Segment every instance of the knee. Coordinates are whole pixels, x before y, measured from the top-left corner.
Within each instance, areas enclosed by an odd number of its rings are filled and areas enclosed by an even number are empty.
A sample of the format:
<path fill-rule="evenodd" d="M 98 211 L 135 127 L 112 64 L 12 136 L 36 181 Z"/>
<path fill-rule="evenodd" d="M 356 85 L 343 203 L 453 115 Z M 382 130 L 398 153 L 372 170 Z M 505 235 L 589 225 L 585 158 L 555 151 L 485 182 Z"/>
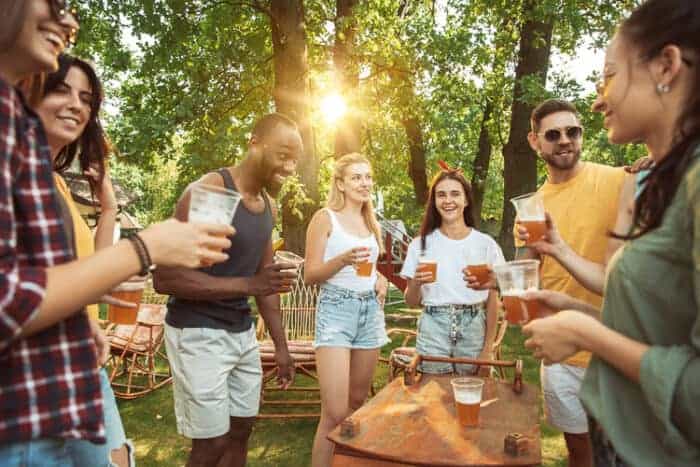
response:
<path fill-rule="evenodd" d="M 230 424 L 230 428 L 229 435 L 231 439 L 238 441 L 247 441 L 251 434 L 256 418 L 257 417 L 231 417 Z"/>
<path fill-rule="evenodd" d="M 324 409 L 322 416 L 326 425 L 332 429 L 334 427 L 340 424 L 352 411 L 347 407 L 338 407 L 333 409 Z"/>
<path fill-rule="evenodd" d="M 347 416 L 353 412 L 358 409 L 363 405 L 366 400 L 368 391 L 365 391 L 361 394 L 351 395 L 349 401 L 349 409 L 347 412 Z"/>

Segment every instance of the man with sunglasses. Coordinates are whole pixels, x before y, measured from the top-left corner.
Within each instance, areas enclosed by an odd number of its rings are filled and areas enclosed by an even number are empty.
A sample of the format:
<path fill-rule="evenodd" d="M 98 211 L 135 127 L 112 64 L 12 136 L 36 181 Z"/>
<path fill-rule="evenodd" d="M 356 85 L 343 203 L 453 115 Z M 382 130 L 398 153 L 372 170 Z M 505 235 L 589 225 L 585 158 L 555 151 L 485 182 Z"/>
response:
<path fill-rule="evenodd" d="M 571 103 L 552 98 L 537 106 L 531 114 L 531 132 L 527 135 L 530 146 L 546 164 L 547 180 L 538 190 L 543 196 L 546 211 L 566 244 L 581 257 L 596 263 L 605 263 L 609 232 L 614 231 L 618 211 L 619 197 L 627 176 L 624 169 L 580 161 L 583 131 L 577 111 Z M 561 364 L 542 366 L 541 375 L 547 422 L 564 432 L 569 458 L 569 466 L 590 466 L 592 462 L 587 420 L 578 396 L 584 373 L 590 358 L 589 354 L 579 353 Z M 602 297 L 586 289 L 553 257 L 541 254 L 541 288 L 565 293 L 600 309 Z M 538 243 L 527 249 L 532 256 L 539 254 Z"/>

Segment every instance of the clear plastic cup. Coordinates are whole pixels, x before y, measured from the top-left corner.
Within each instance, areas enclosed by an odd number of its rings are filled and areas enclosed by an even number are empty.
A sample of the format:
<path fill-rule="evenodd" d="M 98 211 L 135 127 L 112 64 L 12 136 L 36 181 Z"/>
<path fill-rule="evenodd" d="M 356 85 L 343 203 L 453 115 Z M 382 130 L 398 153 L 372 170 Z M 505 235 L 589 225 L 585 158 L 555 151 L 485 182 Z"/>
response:
<path fill-rule="evenodd" d="M 138 313 L 138 305 L 141 302 L 146 283 L 146 277 L 142 276 L 133 276 L 133 277 L 117 286 L 108 294 L 113 297 L 128 302 L 137 304 L 137 307 L 132 308 L 111 304 L 108 307 L 107 319 L 114 324 L 136 324 Z"/>
<path fill-rule="evenodd" d="M 274 263 L 285 263 L 293 265 L 295 274 L 298 274 L 300 268 L 304 261 L 304 258 L 292 252 L 283 250 L 277 250 L 274 255 Z"/>
<path fill-rule="evenodd" d="M 424 272 L 429 272 L 433 275 L 430 280 L 426 283 L 434 283 L 437 279 L 437 261 L 428 257 L 424 256 L 420 256 L 417 267 L 417 271 Z"/>
<path fill-rule="evenodd" d="M 488 257 L 488 248 L 478 249 L 466 247 L 463 250 L 463 254 L 469 274 L 476 277 L 479 284 L 483 284 L 489 281 L 490 275 L 490 267 Z"/>
<path fill-rule="evenodd" d="M 484 383 L 484 379 L 472 377 L 460 377 L 451 380 L 455 402 L 456 410 L 460 425 L 467 427 L 475 427 L 479 425 L 479 415 Z"/>
<path fill-rule="evenodd" d="M 500 290 L 506 313 L 506 318 L 509 323 L 521 325 L 540 317 L 541 313 L 539 301 L 535 300 L 525 300 L 520 297 L 527 292 L 539 289 L 539 270 L 540 260 L 521 260 L 513 261 L 493 267 Z"/>
<path fill-rule="evenodd" d="M 217 186 L 199 183 L 195 185 L 191 190 L 190 203 L 188 217 L 188 221 L 194 223 L 201 223 L 222 224 L 231 225 L 232 220 L 238 205 L 241 199 L 241 195 L 238 192 Z"/>
<path fill-rule="evenodd" d="M 362 277 L 367 277 L 371 276 L 374 268 L 374 264 L 368 259 L 361 262 L 354 263 L 353 266 L 355 270 L 357 276 Z M 372 255 L 373 249 L 368 247 L 363 249 L 370 253 L 370 258 Z"/>
<path fill-rule="evenodd" d="M 527 229 L 529 236 L 528 240 L 525 244 L 531 244 L 541 240 L 546 233 L 547 229 L 546 224 L 545 209 L 542 195 L 538 192 L 533 192 L 510 199 L 515 207 L 517 218 L 520 224 Z"/>

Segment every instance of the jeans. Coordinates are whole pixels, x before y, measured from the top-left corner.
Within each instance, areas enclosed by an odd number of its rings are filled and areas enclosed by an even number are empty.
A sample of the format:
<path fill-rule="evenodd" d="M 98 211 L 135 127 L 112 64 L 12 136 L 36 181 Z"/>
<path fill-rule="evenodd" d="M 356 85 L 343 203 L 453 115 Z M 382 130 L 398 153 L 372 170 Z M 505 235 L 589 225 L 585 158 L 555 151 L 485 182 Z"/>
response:
<path fill-rule="evenodd" d="M 62 439 L 54 438 L 45 438 L 29 441 L 0 445 L 0 467 L 79 467 L 73 461 L 67 449 L 67 441 Z"/>

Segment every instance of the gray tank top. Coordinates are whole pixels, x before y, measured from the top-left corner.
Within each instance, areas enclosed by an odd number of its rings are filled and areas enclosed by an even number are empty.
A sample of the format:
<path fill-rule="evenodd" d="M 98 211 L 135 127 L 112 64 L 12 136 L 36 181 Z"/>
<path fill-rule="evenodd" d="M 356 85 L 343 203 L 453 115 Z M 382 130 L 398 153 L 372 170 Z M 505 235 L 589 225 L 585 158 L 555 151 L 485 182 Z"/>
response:
<path fill-rule="evenodd" d="M 227 251 L 229 258 L 224 262 L 199 270 L 213 276 L 226 277 L 250 277 L 255 275 L 266 247 L 270 240 L 273 224 L 272 212 L 268 198 L 264 193 L 265 209 L 261 214 L 252 213 L 241 201 L 237 207 L 232 223 L 237 232 L 231 239 L 232 245 Z M 169 325 L 178 328 L 204 328 L 223 329 L 233 332 L 243 332 L 249 330 L 253 322 L 247 297 L 231 299 L 207 301 L 187 300 L 172 296 L 169 300 L 166 321 Z M 220 169 L 216 172 L 222 176 L 226 189 L 237 190 L 228 169 Z"/>

